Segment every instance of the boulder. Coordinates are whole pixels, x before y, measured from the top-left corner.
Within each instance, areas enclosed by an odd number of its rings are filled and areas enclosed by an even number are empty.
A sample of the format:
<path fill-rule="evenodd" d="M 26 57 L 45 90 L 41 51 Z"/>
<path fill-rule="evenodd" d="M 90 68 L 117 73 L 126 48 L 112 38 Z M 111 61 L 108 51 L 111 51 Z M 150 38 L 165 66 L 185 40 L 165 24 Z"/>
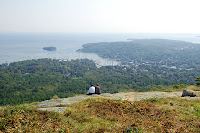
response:
<path fill-rule="evenodd" d="M 188 96 L 193 97 L 197 96 L 196 95 L 195 91 L 187 89 L 184 89 L 182 95 L 182 97 Z"/>

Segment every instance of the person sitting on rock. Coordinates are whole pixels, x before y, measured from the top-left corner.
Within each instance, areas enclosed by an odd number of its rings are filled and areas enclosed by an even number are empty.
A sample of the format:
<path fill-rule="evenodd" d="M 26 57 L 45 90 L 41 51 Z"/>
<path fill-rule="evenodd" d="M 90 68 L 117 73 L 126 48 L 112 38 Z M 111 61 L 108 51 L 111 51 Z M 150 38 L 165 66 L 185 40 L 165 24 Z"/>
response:
<path fill-rule="evenodd" d="M 101 89 L 98 83 L 97 82 L 95 89 L 95 94 L 99 94 L 97 95 L 101 94 Z"/>
<path fill-rule="evenodd" d="M 88 91 L 87 94 L 88 95 L 96 94 L 95 93 L 95 88 L 92 83 L 91 86 Z"/>

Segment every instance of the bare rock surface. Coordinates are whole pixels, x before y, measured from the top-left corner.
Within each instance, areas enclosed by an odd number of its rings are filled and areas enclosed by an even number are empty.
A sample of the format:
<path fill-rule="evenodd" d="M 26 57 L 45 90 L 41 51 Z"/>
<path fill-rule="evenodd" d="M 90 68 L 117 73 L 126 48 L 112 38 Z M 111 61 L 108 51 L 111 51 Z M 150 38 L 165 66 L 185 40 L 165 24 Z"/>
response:
<path fill-rule="evenodd" d="M 34 106 L 39 110 L 42 110 L 53 111 L 61 113 L 65 111 L 67 109 L 67 105 L 73 104 L 89 98 L 106 98 L 116 100 L 122 100 L 135 101 L 139 101 L 145 99 L 154 98 L 158 98 L 175 97 L 179 97 L 183 99 L 187 99 L 191 100 L 200 99 L 200 97 L 181 97 L 182 93 L 181 91 L 175 92 L 161 92 L 156 91 L 152 92 L 122 92 L 114 94 L 106 93 L 104 93 L 100 95 L 83 95 L 71 97 L 59 99 L 53 99 L 44 101 Z"/>
<path fill-rule="evenodd" d="M 184 89 L 182 94 L 182 98 L 183 97 L 187 96 L 194 97 L 196 96 L 196 92 L 192 90 L 186 89 Z"/>

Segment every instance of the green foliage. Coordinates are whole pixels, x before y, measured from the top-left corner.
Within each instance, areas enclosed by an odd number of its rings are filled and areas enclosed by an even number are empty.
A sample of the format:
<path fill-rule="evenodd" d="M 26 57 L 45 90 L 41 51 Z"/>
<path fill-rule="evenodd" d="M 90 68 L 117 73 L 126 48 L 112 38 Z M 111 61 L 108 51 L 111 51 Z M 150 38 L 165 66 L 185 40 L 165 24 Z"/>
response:
<path fill-rule="evenodd" d="M 144 101 L 148 102 L 155 103 L 159 102 L 160 99 L 155 97 L 153 98 L 151 98 L 143 100 Z"/>
<path fill-rule="evenodd" d="M 173 88 L 174 89 L 178 90 L 179 89 L 187 88 L 188 85 L 184 84 L 176 84 L 178 85 L 174 85 Z"/>
<path fill-rule="evenodd" d="M 200 87 L 200 77 L 198 77 L 194 80 L 198 82 L 196 83 L 198 87 L 199 85 Z"/>
<path fill-rule="evenodd" d="M 0 97 L 1 97 L 0 101 L 0 105 L 13 104 L 17 104 L 26 102 L 41 101 L 48 99 L 50 99 L 55 95 L 59 96 L 60 98 L 72 96 L 75 94 L 84 94 L 88 86 L 88 83 L 80 78 L 77 79 L 73 77 L 82 77 L 82 74 L 88 70 L 88 68 L 92 67 L 96 68 L 95 64 L 88 60 L 73 60 L 70 62 L 61 62 L 57 60 L 45 59 L 41 59 L 37 60 L 31 60 L 19 62 L 12 63 L 8 66 L 0 66 Z M 65 68 L 67 67 L 71 68 L 71 70 Z"/>
<path fill-rule="evenodd" d="M 193 69 L 198 69 L 200 68 L 199 63 L 199 57 L 200 59 L 199 53 L 200 45 L 188 42 L 174 40 L 156 39 L 132 39 L 131 41 L 127 42 L 107 42 L 93 43 L 85 44 L 84 43 L 83 48 L 78 50 L 79 52 L 96 53 L 100 56 L 104 58 L 116 59 L 127 65 L 144 63 L 150 65 L 162 66 L 167 64 L 169 66 L 176 66 L 177 68 L 190 70 Z"/>
<path fill-rule="evenodd" d="M 8 65 L 0 65 L 0 105 L 13 104 L 17 104 L 29 102 L 43 101 L 44 100 L 50 99 L 55 95 L 61 98 L 72 96 L 76 94 L 86 94 L 91 83 L 99 83 L 102 89 L 102 93 L 114 93 L 128 91 L 139 91 L 160 90 L 164 90 L 168 85 L 181 84 L 195 84 L 194 79 L 198 73 L 194 71 L 185 71 L 179 72 L 171 69 L 165 68 L 161 68 L 154 66 L 141 66 L 139 70 L 135 70 L 135 66 L 105 66 L 97 68 L 94 62 L 90 60 L 86 59 L 79 60 L 63 61 L 48 59 L 41 59 L 37 60 L 30 60 L 12 63 Z M 147 69 L 148 73 L 140 70 L 142 69 Z M 152 77 L 151 74 L 156 75 L 162 75 Z"/>

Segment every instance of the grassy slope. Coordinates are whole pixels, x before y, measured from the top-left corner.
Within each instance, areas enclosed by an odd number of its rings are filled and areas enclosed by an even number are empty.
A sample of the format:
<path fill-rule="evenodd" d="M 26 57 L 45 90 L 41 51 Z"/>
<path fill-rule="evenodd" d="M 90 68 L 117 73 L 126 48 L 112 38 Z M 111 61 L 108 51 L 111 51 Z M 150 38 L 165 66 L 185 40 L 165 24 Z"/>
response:
<path fill-rule="evenodd" d="M 30 106 L 32 105 L 19 105 L 11 107 L 0 107 L 0 131 L 5 132 L 70 132 L 158 132 L 162 131 L 167 132 L 200 132 L 200 100 L 193 101 L 189 101 L 176 98 L 172 98 L 158 99 L 154 98 L 149 100 L 133 102 L 125 101 L 119 101 L 104 99 L 90 99 L 83 101 L 79 103 L 68 106 L 68 110 L 62 114 L 51 112 L 37 111 Z"/>

